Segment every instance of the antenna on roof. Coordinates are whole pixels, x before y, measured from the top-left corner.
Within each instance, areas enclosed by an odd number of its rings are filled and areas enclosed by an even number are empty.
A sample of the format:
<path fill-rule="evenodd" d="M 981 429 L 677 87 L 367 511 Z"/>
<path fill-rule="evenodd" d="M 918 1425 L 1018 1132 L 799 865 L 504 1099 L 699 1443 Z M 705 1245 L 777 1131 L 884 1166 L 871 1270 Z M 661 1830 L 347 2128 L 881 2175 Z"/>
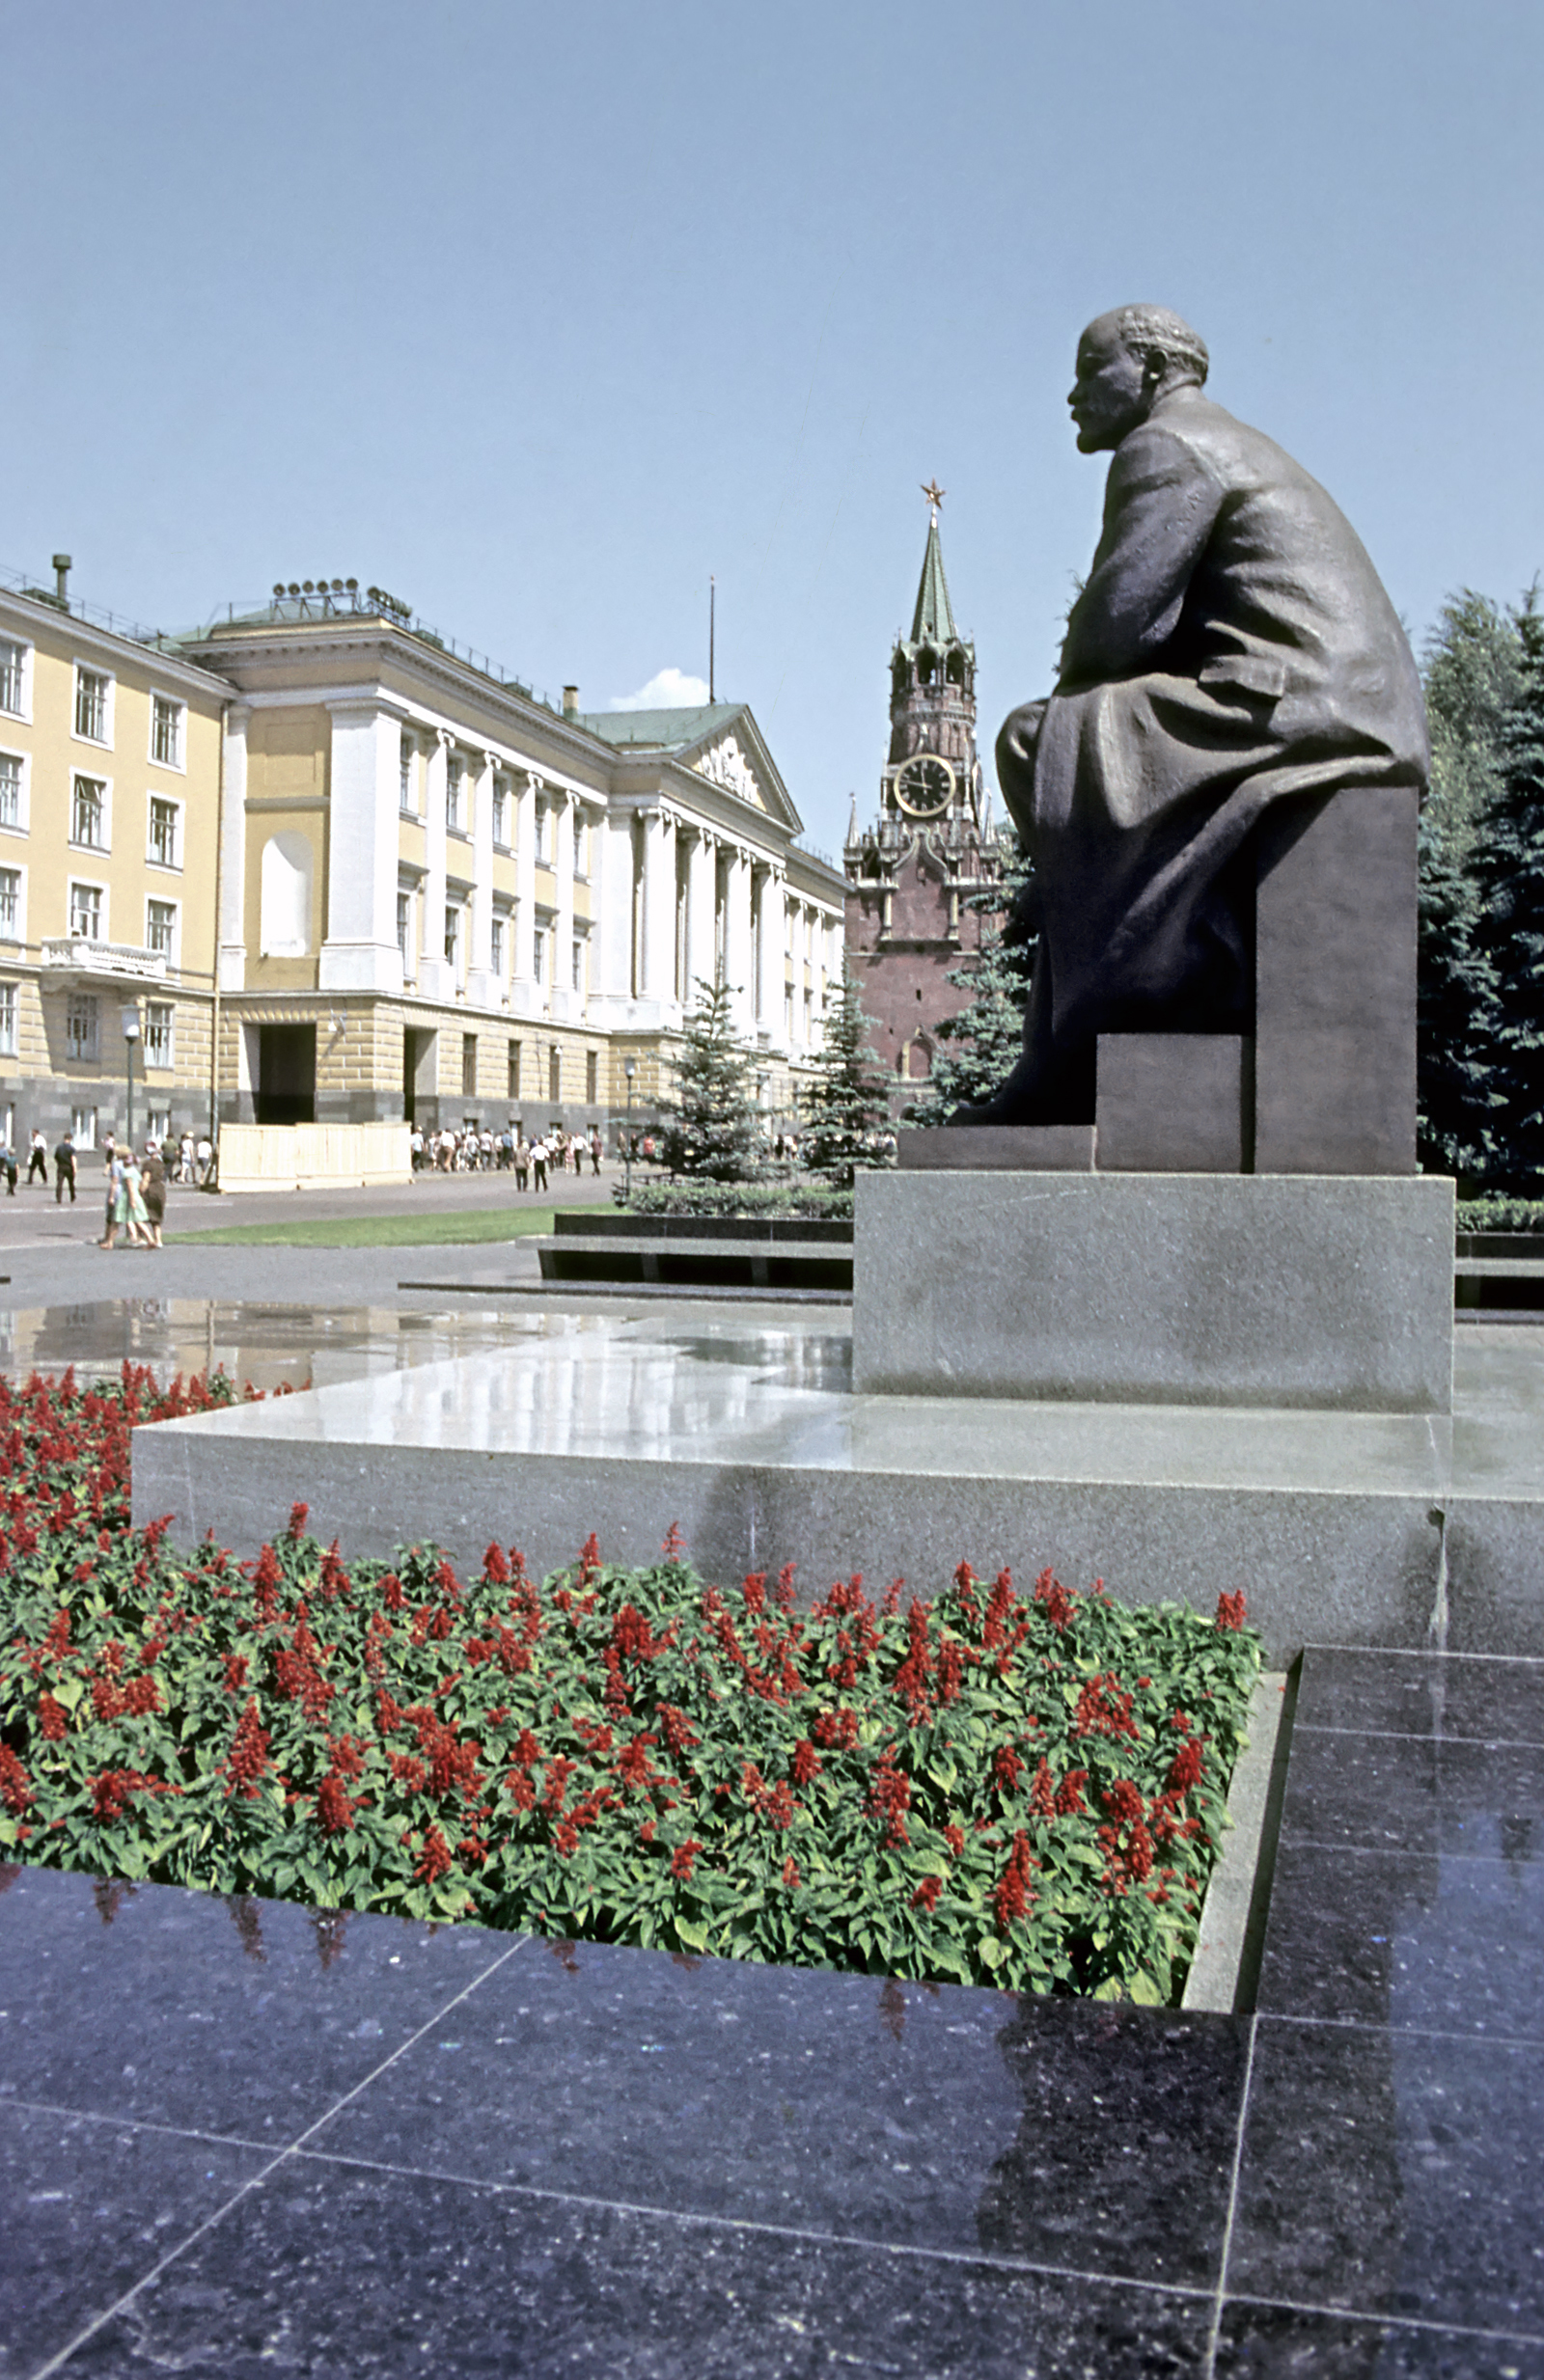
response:
<path fill-rule="evenodd" d="M 710 704 L 716 701 L 715 681 L 716 604 L 716 584 L 714 576 L 710 574 L 710 625 L 709 647 L 709 695 Z"/>

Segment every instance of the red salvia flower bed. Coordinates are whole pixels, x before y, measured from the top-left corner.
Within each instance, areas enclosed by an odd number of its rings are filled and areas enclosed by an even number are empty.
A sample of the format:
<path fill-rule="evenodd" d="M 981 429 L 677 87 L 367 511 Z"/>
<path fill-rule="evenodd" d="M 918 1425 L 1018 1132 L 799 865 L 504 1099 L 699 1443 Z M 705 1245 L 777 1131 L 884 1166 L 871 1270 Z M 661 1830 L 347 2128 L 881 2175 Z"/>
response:
<path fill-rule="evenodd" d="M 703 1953 L 1164 2002 L 1183 1982 L 1259 1657 L 1239 1593 L 1223 1597 L 1214 1622 L 1176 1604 L 1129 1608 L 1042 1575 L 1023 1594 L 1007 1571 L 983 1582 L 964 1563 L 931 1601 L 841 1580 L 801 1611 L 789 1574 L 722 1587 L 696 1578 L 676 1537 L 648 1570 L 613 1569 L 592 1537 L 571 1569 L 538 1584 L 515 1547 L 489 1546 L 480 1576 L 463 1577 L 432 1548 L 354 1564 L 307 1536 L 305 1509 L 250 1563 L 207 1543 L 190 1555 L 126 1526 L 127 1438 L 134 1424 L 232 1401 L 222 1379 L 158 1389 L 127 1367 L 117 1389 L 79 1391 L 69 1377 L 0 1389 L 0 1850 L 16 1859 L 215 1889 Z"/>

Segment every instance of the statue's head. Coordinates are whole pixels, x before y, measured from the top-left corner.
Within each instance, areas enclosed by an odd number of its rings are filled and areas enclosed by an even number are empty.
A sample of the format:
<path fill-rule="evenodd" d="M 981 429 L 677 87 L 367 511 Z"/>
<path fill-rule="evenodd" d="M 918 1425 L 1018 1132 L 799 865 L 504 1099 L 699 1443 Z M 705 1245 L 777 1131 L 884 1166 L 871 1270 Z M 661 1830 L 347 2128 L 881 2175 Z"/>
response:
<path fill-rule="evenodd" d="M 1079 341 L 1076 380 L 1068 397 L 1081 452 L 1111 450 L 1146 418 L 1159 397 L 1181 386 L 1204 384 L 1210 363 L 1204 341 L 1172 310 L 1150 305 L 1121 307 L 1098 317 L 1089 325 Z"/>

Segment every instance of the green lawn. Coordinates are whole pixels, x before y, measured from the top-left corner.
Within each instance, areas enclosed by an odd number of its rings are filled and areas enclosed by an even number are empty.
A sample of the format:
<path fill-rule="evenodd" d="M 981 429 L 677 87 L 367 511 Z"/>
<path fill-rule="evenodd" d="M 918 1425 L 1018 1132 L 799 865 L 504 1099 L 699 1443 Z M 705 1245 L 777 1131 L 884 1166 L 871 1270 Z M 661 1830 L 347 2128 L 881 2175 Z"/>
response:
<path fill-rule="evenodd" d="M 444 1214 L 346 1217 L 243 1225 L 234 1224 L 214 1229 L 166 1234 L 167 1244 L 316 1246 L 404 1246 L 501 1243 L 553 1230 L 555 1211 L 550 1205 Z"/>

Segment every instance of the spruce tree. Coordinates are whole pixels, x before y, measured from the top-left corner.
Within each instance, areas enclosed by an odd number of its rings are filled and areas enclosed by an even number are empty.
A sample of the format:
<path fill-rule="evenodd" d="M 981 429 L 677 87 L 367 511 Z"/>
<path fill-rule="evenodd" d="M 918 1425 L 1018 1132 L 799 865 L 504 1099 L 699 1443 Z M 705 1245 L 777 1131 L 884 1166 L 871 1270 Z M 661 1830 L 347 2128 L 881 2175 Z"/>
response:
<path fill-rule="evenodd" d="M 880 1139 L 888 1128 L 889 1083 L 876 1063 L 868 1040 L 870 1023 L 862 1005 L 860 986 L 845 957 L 839 998 L 827 1004 L 823 1044 L 813 1080 L 803 1091 L 800 1103 L 805 1135 L 804 1162 L 808 1169 L 824 1177 L 834 1189 L 851 1190 L 856 1171 L 889 1163 Z"/>
<path fill-rule="evenodd" d="M 662 1136 L 664 1162 L 671 1174 L 723 1182 L 742 1182 L 754 1175 L 759 1154 L 760 1121 L 752 1082 L 754 1054 L 736 1033 L 731 1008 L 731 992 L 721 976 L 715 983 L 697 982 L 697 1003 L 685 1020 L 683 1045 L 674 1064 L 675 1091 L 658 1102 L 666 1122 Z"/>
<path fill-rule="evenodd" d="M 1501 779 L 1481 813 L 1474 844 L 1473 874 L 1479 908 L 1474 937 L 1491 976 L 1484 1018 L 1483 1055 L 1494 1069 L 1493 1100 L 1495 1162 L 1487 1176 L 1492 1186 L 1534 1197 L 1544 1192 L 1544 621 L 1533 591 L 1514 616 L 1522 652 L 1518 685 L 1500 724 Z"/>
<path fill-rule="evenodd" d="M 1418 1145 L 1423 1169 L 1482 1179 L 1493 1163 L 1495 1066 L 1487 1046 L 1487 1026 L 1494 1001 L 1494 978 L 1490 962 L 1475 941 L 1480 906 L 1474 883 L 1455 855 L 1443 820 L 1427 814 L 1421 821 L 1419 843 Z"/>
<path fill-rule="evenodd" d="M 944 1125 L 956 1106 L 985 1102 L 1000 1087 L 1022 1054 L 1023 1026 L 1038 940 L 1033 923 L 1032 864 L 1016 841 L 999 886 L 971 896 L 965 904 L 972 912 L 1002 916 L 997 929 L 984 935 L 979 948 L 948 972 L 944 980 L 970 992 L 969 1005 L 934 1027 L 937 1042 L 949 1045 L 936 1055 L 926 1087 L 905 1111 L 906 1121 L 920 1125 Z"/>

